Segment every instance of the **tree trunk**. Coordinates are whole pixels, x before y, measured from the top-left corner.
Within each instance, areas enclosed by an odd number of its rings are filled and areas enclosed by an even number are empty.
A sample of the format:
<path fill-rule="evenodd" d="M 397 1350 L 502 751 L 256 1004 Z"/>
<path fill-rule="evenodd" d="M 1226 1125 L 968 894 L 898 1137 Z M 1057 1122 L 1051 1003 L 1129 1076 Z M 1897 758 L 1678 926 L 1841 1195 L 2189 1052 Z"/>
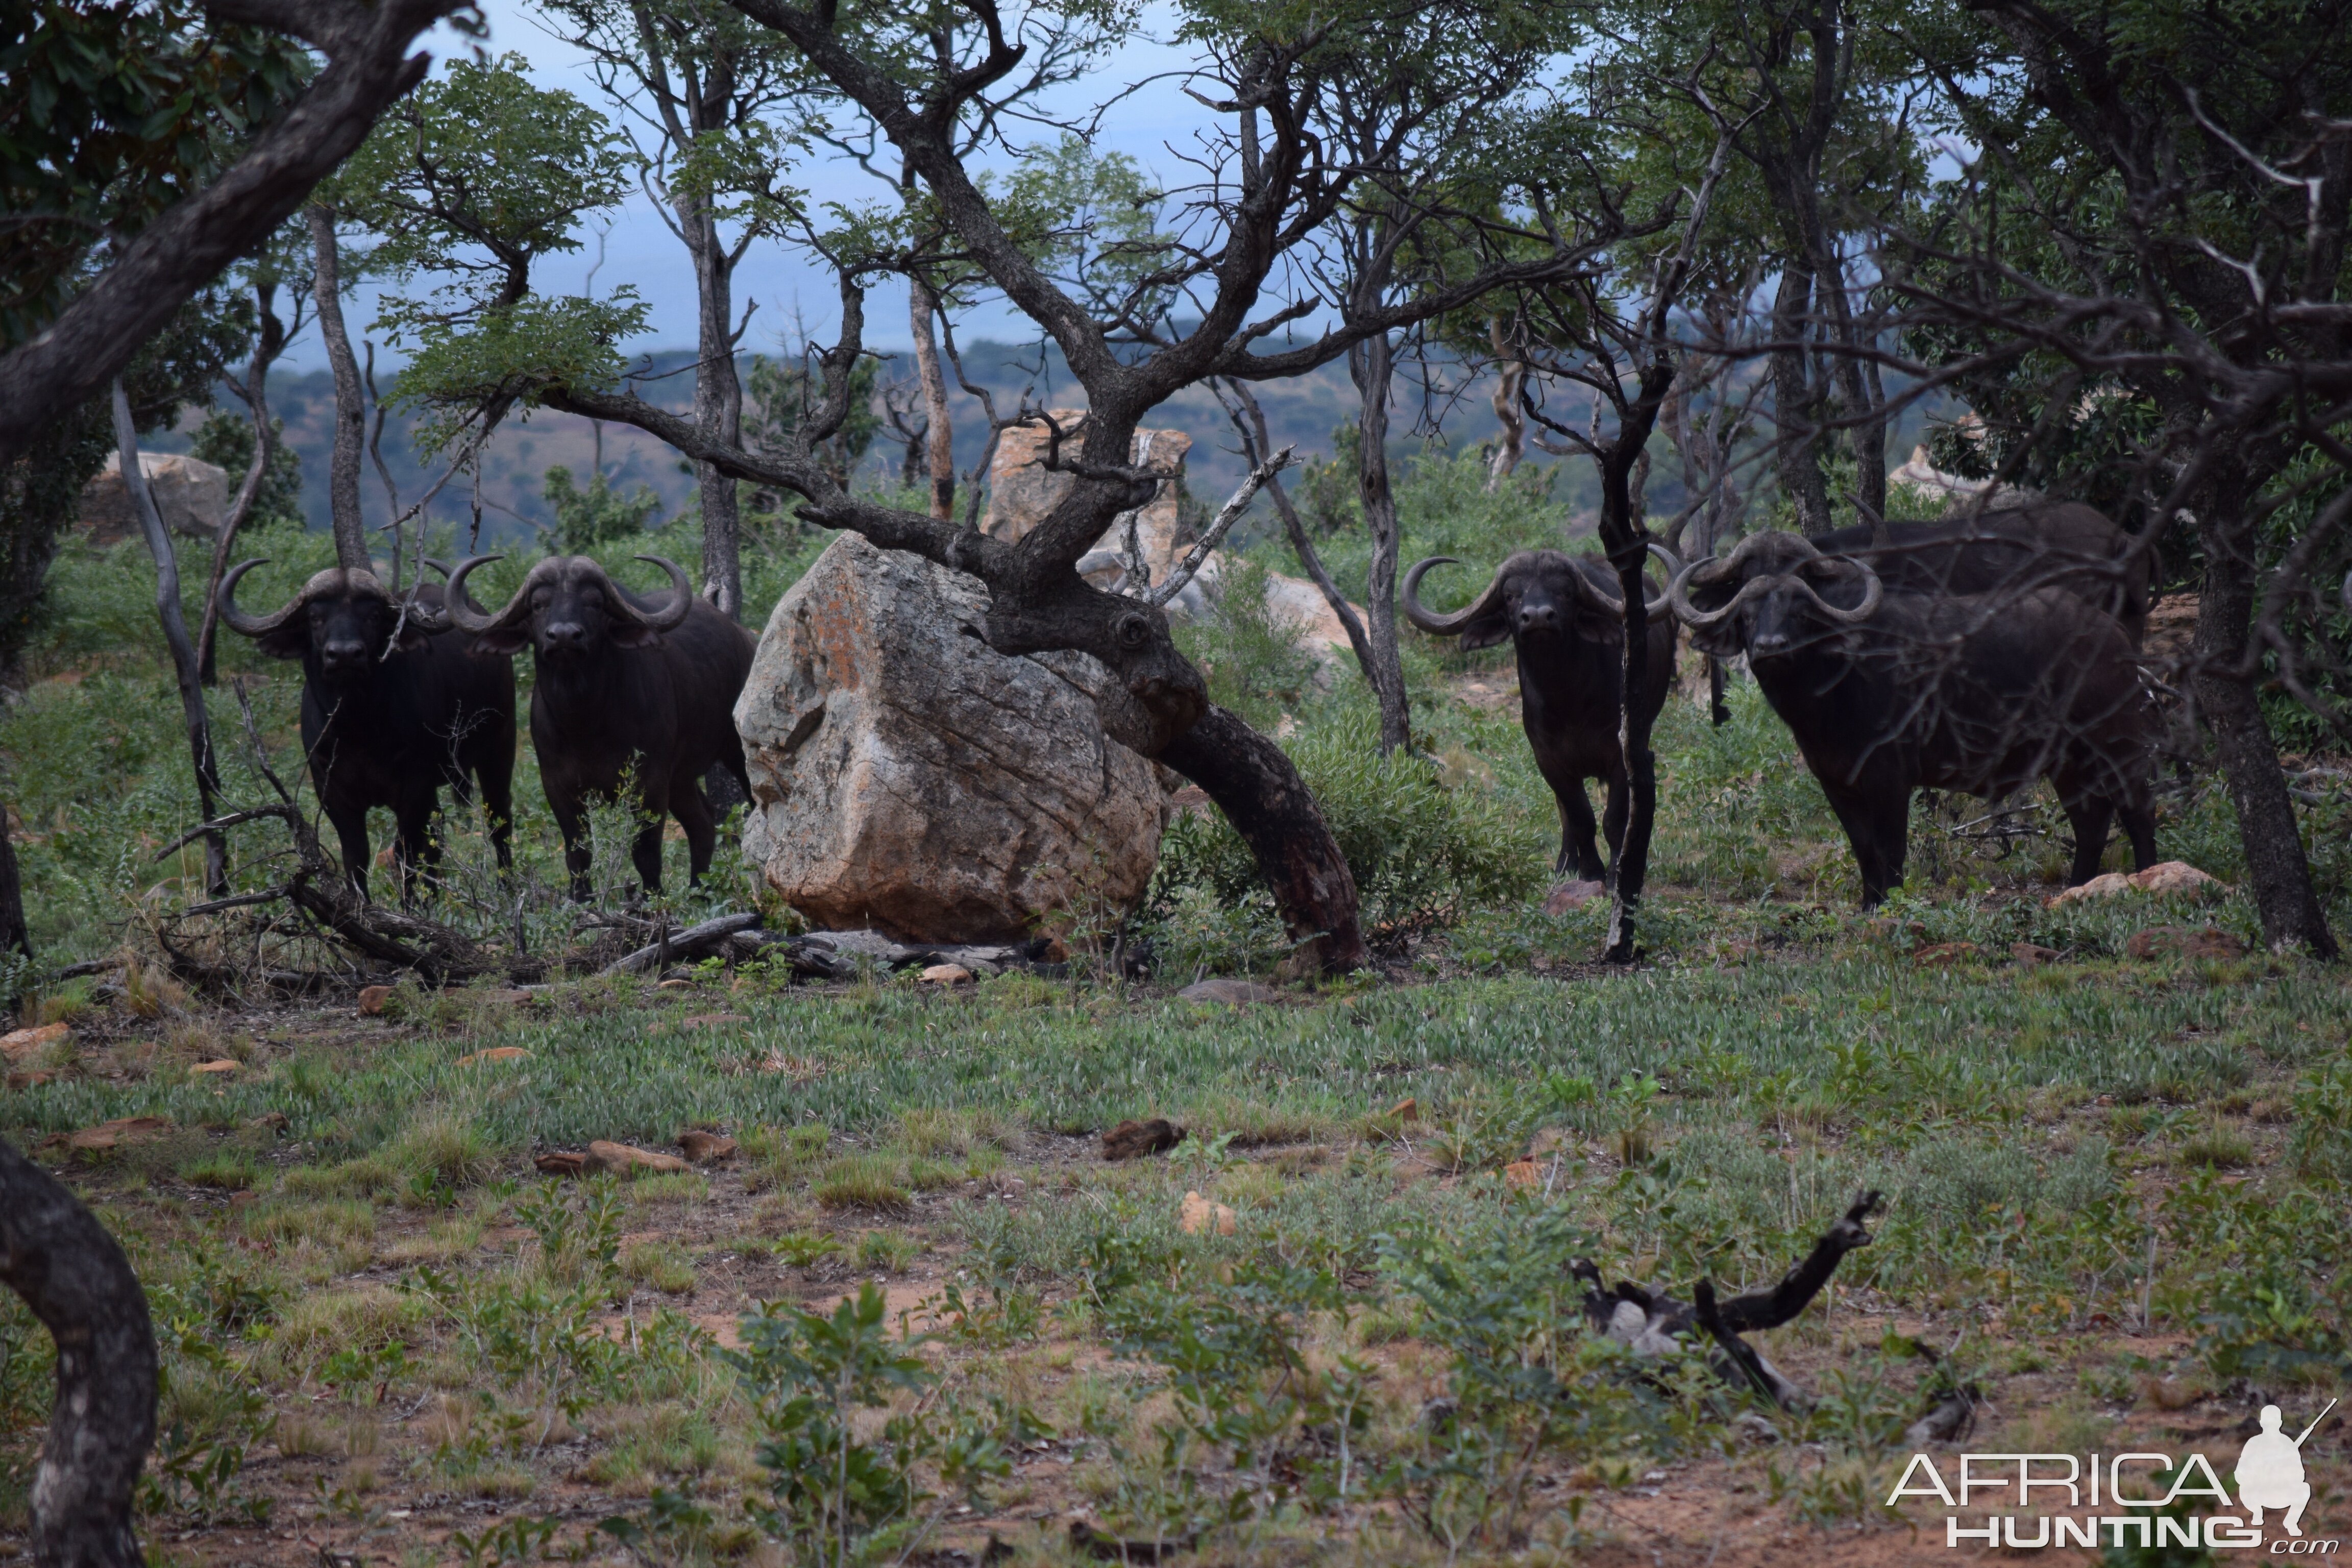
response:
<path fill-rule="evenodd" d="M 2242 845 L 2267 943 L 2301 945 L 2317 958 L 2333 959 L 2338 951 L 2313 887 L 2305 851 L 2273 742 L 2251 683 L 2236 672 L 2244 666 L 2256 594 L 2256 576 L 2245 529 L 2217 502 L 2220 486 L 2209 488 L 2197 514 L 2207 563 L 2192 651 L 2192 689 L 2200 710 L 2213 733 L 2228 793 L 2238 817 Z"/>
<path fill-rule="evenodd" d="M 359 370 L 345 326 L 340 298 L 339 249 L 332 209 L 314 203 L 306 210 L 313 244 L 317 320 L 331 363 L 335 389 L 334 429 L 329 490 L 331 522 L 339 565 L 350 571 L 372 568 L 361 509 L 360 479 L 364 437 L 365 407 Z"/>
<path fill-rule="evenodd" d="M 1275 896 L 1294 949 L 1293 965 L 1312 972 L 1343 973 L 1370 965 L 1359 927 L 1359 897 L 1351 872 L 1304 781 L 1281 748 L 1225 710 L 1213 705 L 1200 721 L 1161 749 L 1157 759 L 1202 786 L 1243 837 Z"/>
<path fill-rule="evenodd" d="M 5 805 L 0 805 L 0 949 L 12 949 L 30 960 L 34 955 L 23 899 L 21 875 L 7 819 Z"/>
<path fill-rule="evenodd" d="M 1396 632 L 1395 593 L 1400 529 L 1385 451 L 1391 371 L 1391 347 L 1385 333 L 1371 337 L 1349 354 L 1349 365 L 1360 393 L 1360 495 L 1372 546 L 1367 586 L 1368 635 L 1370 661 L 1367 673 L 1373 686 L 1381 714 L 1381 751 L 1390 756 L 1410 744 L 1410 714 Z"/>
<path fill-rule="evenodd" d="M 120 1246 L 77 1198 L 5 1141 L 0 1141 L 0 1276 L 47 1328 L 57 1347 L 56 1391 L 41 1458 L 31 1489 L 33 1556 L 43 1568 L 140 1568 L 143 1562 L 133 1527 L 132 1507 L 138 1476 L 155 1437 L 158 1357 L 146 1298 Z"/>
<path fill-rule="evenodd" d="M 1785 262 L 1772 308 L 1771 332 L 1776 347 L 1769 357 L 1776 433 L 1776 466 L 1780 488 L 1794 508 L 1798 528 L 1810 538 L 1830 531 L 1832 526 L 1820 460 L 1819 411 L 1804 350 L 1798 345 L 1809 335 L 1809 312 L 1813 281 L 1810 266 L 1800 258 Z"/>
<path fill-rule="evenodd" d="M 680 202 L 679 216 L 694 263 L 698 300 L 698 359 L 695 384 L 694 416 L 697 425 L 711 438 L 731 447 L 740 445 L 742 394 L 734 359 L 735 337 L 730 326 L 732 260 L 706 206 Z M 695 464 L 703 534 L 703 595 L 728 616 L 741 619 L 740 519 L 737 482 L 712 464 Z"/>
<path fill-rule="evenodd" d="M 118 381 L 112 394 L 113 419 L 122 475 L 157 570 L 157 612 L 173 663 L 181 697 L 203 819 L 208 822 L 218 816 L 219 784 L 195 651 L 183 616 L 176 556 L 140 466 L 135 427 L 126 395 Z M 215 898 L 227 893 L 223 837 L 216 831 L 204 835 L 207 891 Z"/>
<path fill-rule="evenodd" d="M 1489 463 L 1486 489 L 1490 493 L 1497 492 L 1525 456 L 1526 419 L 1519 404 L 1528 366 L 1521 361 L 1503 357 L 1496 365 L 1496 385 L 1490 400 L 1501 432 Z M 1498 356 L 1509 353 L 1500 318 L 1489 322 L 1489 340 Z"/>
<path fill-rule="evenodd" d="M 923 279 L 909 275 L 909 307 L 914 352 L 927 413 L 925 468 L 930 491 L 930 515 L 940 520 L 952 520 L 956 480 L 952 451 L 952 428 L 942 367 L 933 331 L 937 299 Z"/>
<path fill-rule="evenodd" d="M 1644 580 L 1648 560 L 1645 531 L 1637 514 L 1633 480 L 1675 374 L 1670 363 L 1659 361 L 1643 372 L 1638 398 L 1621 416 L 1618 432 L 1601 462 L 1601 497 L 1598 532 L 1618 575 L 1624 608 L 1619 740 L 1628 778 L 1628 814 L 1622 843 L 1608 868 L 1612 907 L 1602 961 L 1622 965 L 1634 963 L 1636 915 L 1646 878 L 1646 861 L 1655 823 L 1656 768 L 1644 696 L 1650 681 L 1671 679 L 1671 670 L 1650 670 L 1648 616 Z"/>

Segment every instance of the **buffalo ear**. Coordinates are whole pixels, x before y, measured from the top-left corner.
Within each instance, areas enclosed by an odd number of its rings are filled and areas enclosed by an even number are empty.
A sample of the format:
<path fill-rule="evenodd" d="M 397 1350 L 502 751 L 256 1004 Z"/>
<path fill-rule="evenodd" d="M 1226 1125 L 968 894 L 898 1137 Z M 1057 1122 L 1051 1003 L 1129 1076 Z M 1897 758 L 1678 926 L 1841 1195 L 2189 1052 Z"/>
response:
<path fill-rule="evenodd" d="M 658 642 L 660 634 L 655 630 L 630 622 L 615 621 L 610 626 L 608 635 L 614 645 L 625 648 L 639 648 L 651 646 Z"/>
<path fill-rule="evenodd" d="M 290 660 L 302 659 L 310 648 L 310 628 L 306 618 L 298 618 L 257 638 L 255 647 L 266 657 Z"/>
<path fill-rule="evenodd" d="M 471 654 L 483 657 L 499 657 L 510 656 L 520 651 L 528 639 L 521 628 L 502 628 L 478 635 L 468 649 Z"/>
<path fill-rule="evenodd" d="M 398 642 L 399 650 L 407 653 L 415 653 L 425 648 L 428 644 L 431 634 L 411 618 L 402 623 Z"/>
<path fill-rule="evenodd" d="M 1469 622 L 1460 633 L 1460 647 L 1465 652 L 1498 646 L 1510 640 L 1507 613 L 1499 610 Z"/>

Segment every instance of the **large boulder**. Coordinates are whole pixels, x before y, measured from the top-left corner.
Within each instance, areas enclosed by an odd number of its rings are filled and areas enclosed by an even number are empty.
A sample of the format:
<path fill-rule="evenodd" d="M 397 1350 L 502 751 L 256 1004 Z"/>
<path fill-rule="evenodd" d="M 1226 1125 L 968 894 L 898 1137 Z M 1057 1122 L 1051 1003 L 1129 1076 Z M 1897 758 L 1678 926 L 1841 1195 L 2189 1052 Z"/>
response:
<path fill-rule="evenodd" d="M 142 451 L 139 463 L 167 530 L 208 541 L 215 536 L 226 512 L 230 491 L 227 474 L 221 468 L 182 455 Z M 106 468 L 86 485 L 80 500 L 79 522 L 95 542 L 108 545 L 139 534 L 141 527 L 121 475 L 119 454 L 109 455 Z"/>
<path fill-rule="evenodd" d="M 984 532 L 1017 543 L 1057 505 L 1076 480 L 1069 474 L 1042 468 L 1050 437 L 1045 426 L 1013 426 L 1003 432 L 990 467 L 990 505 L 982 525 Z M 1172 429 L 1138 428 L 1131 441 L 1129 461 L 1161 477 L 1155 497 L 1135 514 L 1139 548 L 1154 584 L 1164 581 L 1190 542 L 1179 520 L 1179 503 L 1191 436 Z M 1057 408 L 1048 415 L 1065 432 L 1063 453 L 1074 457 L 1084 433 L 1085 410 Z M 1127 514 L 1122 513 L 1095 543 L 1094 551 L 1123 551 Z"/>
<path fill-rule="evenodd" d="M 977 580 L 844 532 L 772 612 L 736 713 L 753 795 L 743 842 L 775 889 L 810 921 L 825 929 L 872 928 L 906 942 L 982 942 L 1020 940 L 1068 925 L 1115 921 L 1142 897 L 1156 861 L 1167 800 L 1149 762 L 1105 735 L 1092 695 L 1111 679 L 1098 661 L 1076 653 L 1008 658 L 989 647 L 982 632 L 989 593 Z"/>

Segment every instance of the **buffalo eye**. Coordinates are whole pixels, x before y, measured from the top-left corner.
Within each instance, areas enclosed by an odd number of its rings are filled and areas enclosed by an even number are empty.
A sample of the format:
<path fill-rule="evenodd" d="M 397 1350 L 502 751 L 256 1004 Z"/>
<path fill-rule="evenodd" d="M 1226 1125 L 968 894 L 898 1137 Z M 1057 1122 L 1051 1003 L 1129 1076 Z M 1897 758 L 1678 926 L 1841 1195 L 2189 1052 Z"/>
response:
<path fill-rule="evenodd" d="M 1149 622 L 1141 614 L 1130 611 L 1121 615 L 1115 623 L 1114 635 L 1121 647 L 1130 651 L 1139 650 L 1150 642 L 1151 629 Z"/>

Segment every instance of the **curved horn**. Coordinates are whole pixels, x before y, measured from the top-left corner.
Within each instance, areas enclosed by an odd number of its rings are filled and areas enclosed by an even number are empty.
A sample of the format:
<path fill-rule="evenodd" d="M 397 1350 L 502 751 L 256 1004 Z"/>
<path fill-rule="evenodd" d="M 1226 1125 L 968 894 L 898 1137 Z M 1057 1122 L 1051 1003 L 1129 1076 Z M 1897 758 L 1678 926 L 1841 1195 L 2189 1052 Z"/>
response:
<path fill-rule="evenodd" d="M 241 578 L 254 568 L 266 563 L 268 558 L 251 558 L 235 564 L 225 575 L 215 595 L 222 623 L 239 634 L 257 638 L 280 628 L 305 606 L 309 588 L 298 593 L 278 611 L 262 616 L 248 616 L 240 611 L 235 603 L 235 590 Z"/>
<path fill-rule="evenodd" d="M 1699 611 L 1688 600 L 1688 587 L 1691 580 L 1702 568 L 1711 564 L 1724 564 L 1706 558 L 1685 569 L 1668 586 L 1666 601 L 1675 617 L 1693 629 L 1701 629 L 1714 626 L 1727 619 L 1747 603 L 1761 595 L 1771 584 L 1772 577 L 1756 578 L 1744 583 L 1726 605 L 1715 611 Z"/>
<path fill-rule="evenodd" d="M 451 625 L 472 635 L 483 635 L 500 626 L 524 601 L 530 586 L 529 577 L 505 607 L 494 615 L 484 613 L 475 606 L 464 589 L 466 579 L 476 568 L 505 558 L 502 554 L 470 557 L 459 563 L 449 578 L 444 595 L 444 610 Z"/>
<path fill-rule="evenodd" d="M 451 575 L 452 568 L 448 563 L 436 558 L 422 558 L 422 564 L 439 573 L 446 579 Z"/>
<path fill-rule="evenodd" d="M 1501 591 L 1502 574 L 1499 567 L 1486 591 L 1469 606 L 1446 616 L 1433 612 L 1422 605 L 1417 597 L 1418 585 L 1427 571 L 1440 564 L 1458 563 L 1457 557 L 1428 557 L 1411 567 L 1402 584 L 1401 597 L 1408 620 L 1420 630 L 1440 636 L 1458 635 L 1475 619 L 1491 611 Z"/>
<path fill-rule="evenodd" d="M 1866 620 L 1877 610 L 1884 596 L 1884 585 L 1877 573 L 1864 562 L 1850 557 L 1837 557 L 1841 563 L 1850 564 L 1864 574 L 1866 585 L 1862 604 L 1852 610 L 1843 609 L 1827 603 L 1801 574 L 1791 574 L 1791 579 L 1812 601 L 1821 613 L 1840 624 L 1855 625 Z"/>
<path fill-rule="evenodd" d="M 691 611 L 694 602 L 690 581 L 682 568 L 666 557 L 638 554 L 636 560 L 662 567 L 671 577 L 674 592 L 671 605 L 651 614 L 634 606 L 601 566 L 596 567 L 608 606 L 616 615 L 647 629 L 662 633 L 680 626 Z"/>

